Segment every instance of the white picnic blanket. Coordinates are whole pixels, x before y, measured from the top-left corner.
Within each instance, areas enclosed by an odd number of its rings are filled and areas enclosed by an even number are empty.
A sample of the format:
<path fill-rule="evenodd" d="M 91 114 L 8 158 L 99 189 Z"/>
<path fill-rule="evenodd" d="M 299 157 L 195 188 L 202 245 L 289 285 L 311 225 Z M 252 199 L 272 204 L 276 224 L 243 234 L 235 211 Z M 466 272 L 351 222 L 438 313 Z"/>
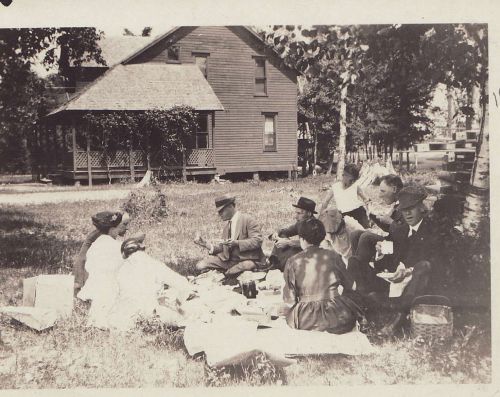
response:
<path fill-rule="evenodd" d="M 339 354 L 356 355 L 373 353 L 375 349 L 370 343 L 365 335 L 356 329 L 351 332 L 341 335 L 337 335 L 324 332 L 296 330 L 288 327 L 284 319 L 272 320 L 270 328 L 257 329 L 257 323 L 249 321 L 237 316 L 221 316 L 213 317 L 211 323 L 205 323 L 198 321 L 187 324 L 184 334 L 184 343 L 188 352 L 192 356 L 198 353 L 205 352 L 207 364 L 213 367 L 218 367 L 228 365 L 245 364 L 259 352 L 265 354 L 267 358 L 277 366 L 286 366 L 294 363 L 292 357 L 308 355 L 327 354 Z"/>

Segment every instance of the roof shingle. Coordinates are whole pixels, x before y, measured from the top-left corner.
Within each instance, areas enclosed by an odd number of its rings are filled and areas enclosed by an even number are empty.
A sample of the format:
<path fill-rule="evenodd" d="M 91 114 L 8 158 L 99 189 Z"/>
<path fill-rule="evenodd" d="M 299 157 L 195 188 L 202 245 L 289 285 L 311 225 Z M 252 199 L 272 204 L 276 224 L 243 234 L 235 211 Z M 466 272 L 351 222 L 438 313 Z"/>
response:
<path fill-rule="evenodd" d="M 117 65 L 93 83 L 79 95 L 51 113 L 54 114 L 66 110 L 94 111 L 103 110 L 117 111 L 122 110 L 148 110 L 160 108 L 167 109 L 177 105 L 188 105 L 199 111 L 225 110 L 196 64 L 143 64 Z"/>

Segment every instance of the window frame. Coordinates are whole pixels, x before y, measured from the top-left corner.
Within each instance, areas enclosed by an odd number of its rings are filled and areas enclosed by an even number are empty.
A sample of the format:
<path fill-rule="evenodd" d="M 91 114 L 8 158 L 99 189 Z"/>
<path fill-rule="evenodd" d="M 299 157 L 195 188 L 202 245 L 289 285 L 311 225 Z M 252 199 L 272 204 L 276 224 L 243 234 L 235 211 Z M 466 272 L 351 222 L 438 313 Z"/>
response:
<path fill-rule="evenodd" d="M 198 113 L 197 118 L 204 117 L 206 120 L 206 131 L 198 131 L 198 129 L 197 128 L 195 139 L 195 149 L 209 149 L 211 148 L 210 135 L 210 127 L 209 122 L 210 124 L 210 118 L 208 113 Z M 198 136 L 201 135 L 205 135 L 206 137 L 207 147 L 200 148 L 198 144 Z"/>
<path fill-rule="evenodd" d="M 268 95 L 268 77 L 267 60 L 265 56 L 257 55 L 253 55 L 252 58 L 254 62 L 254 88 L 253 92 L 255 97 L 267 97 Z M 264 61 L 264 78 L 257 78 L 257 60 L 261 60 Z M 264 93 L 257 92 L 257 80 L 264 80 Z"/>
<path fill-rule="evenodd" d="M 264 120 L 263 127 L 263 137 L 262 135 L 263 143 L 263 152 L 268 153 L 278 152 L 278 144 L 277 140 L 278 132 L 278 112 L 263 112 L 261 113 L 262 115 Z M 274 137 L 274 144 L 272 148 L 271 147 L 266 145 L 265 142 L 265 137 L 266 133 L 265 128 L 266 117 L 272 117 L 273 119 L 273 125 L 274 129 L 273 133 Z"/>
<path fill-rule="evenodd" d="M 192 51 L 192 57 L 194 58 L 194 62 L 196 65 L 196 57 L 202 58 L 202 57 L 206 58 L 205 67 L 205 72 L 204 76 L 207 81 L 208 79 L 209 61 L 210 53 L 205 51 Z"/>

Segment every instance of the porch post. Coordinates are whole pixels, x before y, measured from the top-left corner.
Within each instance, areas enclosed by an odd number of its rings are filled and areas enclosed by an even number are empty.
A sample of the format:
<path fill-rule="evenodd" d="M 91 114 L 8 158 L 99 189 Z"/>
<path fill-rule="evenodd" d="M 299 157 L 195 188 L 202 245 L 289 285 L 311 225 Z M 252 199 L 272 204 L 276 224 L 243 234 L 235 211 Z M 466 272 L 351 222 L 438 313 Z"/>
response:
<path fill-rule="evenodd" d="M 87 150 L 86 148 L 87 154 L 87 163 L 88 181 L 88 186 L 92 186 L 92 168 L 90 148 L 90 137 L 87 132 Z"/>
<path fill-rule="evenodd" d="M 73 169 L 74 175 L 73 173 L 74 178 L 76 178 L 76 174 L 77 166 L 76 161 L 77 163 L 77 156 L 76 149 L 77 151 L 76 136 L 76 130 L 75 125 L 73 119 L 71 123 L 72 137 L 73 159 Z"/>
<path fill-rule="evenodd" d="M 132 181 L 135 181 L 135 164 L 133 156 L 132 141 L 130 138 L 129 145 L 129 160 L 130 174 Z"/>
<path fill-rule="evenodd" d="M 183 182 L 187 182 L 186 164 L 186 152 L 184 147 L 182 150 L 182 172 Z"/>

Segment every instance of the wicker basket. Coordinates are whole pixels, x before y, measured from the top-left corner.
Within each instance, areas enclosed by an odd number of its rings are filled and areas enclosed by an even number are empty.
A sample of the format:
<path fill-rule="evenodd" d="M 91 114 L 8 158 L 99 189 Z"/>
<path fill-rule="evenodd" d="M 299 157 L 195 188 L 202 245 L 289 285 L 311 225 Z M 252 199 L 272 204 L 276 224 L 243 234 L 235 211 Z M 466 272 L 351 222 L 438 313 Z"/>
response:
<path fill-rule="evenodd" d="M 426 339 L 447 339 L 451 337 L 453 332 L 453 314 L 449 299 L 443 296 L 433 295 L 425 295 L 414 299 L 410 313 L 411 336 L 416 337 L 422 337 Z"/>

